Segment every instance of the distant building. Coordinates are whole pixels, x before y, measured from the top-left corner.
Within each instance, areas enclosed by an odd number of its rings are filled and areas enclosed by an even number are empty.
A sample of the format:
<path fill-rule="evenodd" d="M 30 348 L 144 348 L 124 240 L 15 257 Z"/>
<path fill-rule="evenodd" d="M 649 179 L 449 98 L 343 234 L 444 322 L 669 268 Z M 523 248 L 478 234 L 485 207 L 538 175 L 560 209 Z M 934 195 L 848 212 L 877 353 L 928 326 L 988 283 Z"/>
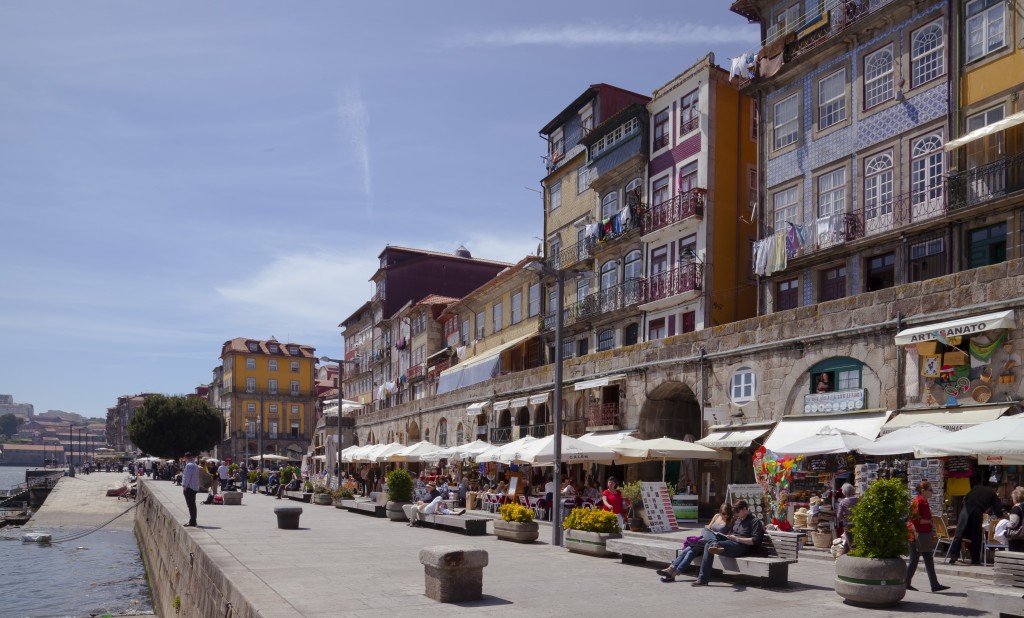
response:
<path fill-rule="evenodd" d="M 34 408 L 33 404 L 25 403 L 15 403 L 13 395 L 7 394 L 0 394 L 0 415 L 4 415 L 9 413 L 27 420 L 33 418 L 34 414 Z"/>

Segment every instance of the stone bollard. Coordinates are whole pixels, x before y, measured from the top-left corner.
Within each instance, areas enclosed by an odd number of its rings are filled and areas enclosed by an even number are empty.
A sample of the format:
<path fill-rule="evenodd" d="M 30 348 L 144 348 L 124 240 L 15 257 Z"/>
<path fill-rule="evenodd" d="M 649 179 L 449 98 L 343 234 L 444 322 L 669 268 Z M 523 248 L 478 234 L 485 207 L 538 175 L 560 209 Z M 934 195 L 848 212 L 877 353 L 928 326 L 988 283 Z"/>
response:
<path fill-rule="evenodd" d="M 298 529 L 299 525 L 299 518 L 302 512 L 302 507 L 276 507 L 274 511 L 277 517 L 279 529 Z"/>
<path fill-rule="evenodd" d="M 419 558 L 425 569 L 425 595 L 434 600 L 444 603 L 478 600 L 482 597 L 483 568 L 488 565 L 488 555 L 485 550 L 443 545 L 425 547 L 420 550 Z"/>

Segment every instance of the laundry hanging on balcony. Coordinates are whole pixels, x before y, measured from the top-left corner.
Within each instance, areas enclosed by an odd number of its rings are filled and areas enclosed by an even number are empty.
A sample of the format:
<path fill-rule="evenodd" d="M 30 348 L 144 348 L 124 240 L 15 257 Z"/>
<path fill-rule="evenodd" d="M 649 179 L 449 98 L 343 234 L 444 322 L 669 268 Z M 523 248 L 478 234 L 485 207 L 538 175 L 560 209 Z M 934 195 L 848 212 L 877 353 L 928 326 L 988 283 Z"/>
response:
<path fill-rule="evenodd" d="M 622 233 L 621 213 L 616 213 L 610 217 L 603 219 L 601 226 L 601 232 L 599 240 L 603 242 L 609 235 L 618 235 Z"/>
<path fill-rule="evenodd" d="M 584 228 L 584 237 L 588 239 L 591 238 L 597 239 L 601 236 L 600 232 L 601 226 L 597 223 L 593 223 L 591 224 L 587 224 Z"/>
<path fill-rule="evenodd" d="M 787 258 L 792 258 L 796 256 L 798 252 L 802 250 L 806 244 L 806 231 L 805 226 L 797 224 L 789 223 L 786 238 L 786 250 Z"/>
<path fill-rule="evenodd" d="M 752 70 L 756 65 L 757 59 L 757 54 L 750 52 L 745 52 L 739 56 L 731 58 L 731 65 L 729 77 L 730 81 L 738 76 L 743 79 L 752 79 L 753 75 Z"/>

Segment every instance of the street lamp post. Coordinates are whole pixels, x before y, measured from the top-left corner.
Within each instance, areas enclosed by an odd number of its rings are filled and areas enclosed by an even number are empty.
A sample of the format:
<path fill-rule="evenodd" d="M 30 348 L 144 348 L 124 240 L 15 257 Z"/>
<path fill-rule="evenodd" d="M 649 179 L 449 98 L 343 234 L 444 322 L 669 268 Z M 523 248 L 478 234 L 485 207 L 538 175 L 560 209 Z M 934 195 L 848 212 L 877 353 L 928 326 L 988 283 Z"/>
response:
<path fill-rule="evenodd" d="M 68 450 L 65 458 L 69 468 L 68 473 L 69 477 L 75 477 L 73 455 L 74 457 L 73 428 L 73 423 L 69 423 L 69 431 Z"/>
<path fill-rule="evenodd" d="M 353 364 L 357 361 L 342 359 L 336 359 L 325 356 L 321 356 L 319 360 L 323 362 L 332 362 L 337 363 L 339 368 L 338 375 L 338 399 L 337 422 L 337 454 L 336 459 L 338 483 L 338 488 L 342 486 L 341 477 L 341 455 L 343 443 L 342 421 L 343 399 L 343 388 L 342 379 L 343 367 L 345 363 Z"/>

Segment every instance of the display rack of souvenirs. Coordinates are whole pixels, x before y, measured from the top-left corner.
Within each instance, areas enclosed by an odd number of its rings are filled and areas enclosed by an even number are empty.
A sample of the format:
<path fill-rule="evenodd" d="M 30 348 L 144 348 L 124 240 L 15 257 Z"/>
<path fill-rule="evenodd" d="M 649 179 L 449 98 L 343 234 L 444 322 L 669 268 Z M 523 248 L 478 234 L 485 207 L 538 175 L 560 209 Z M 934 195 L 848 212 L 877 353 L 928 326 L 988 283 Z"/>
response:
<path fill-rule="evenodd" d="M 944 512 L 945 491 L 944 474 L 944 466 L 941 459 L 918 459 L 907 462 L 907 481 L 911 495 L 915 495 L 915 487 L 923 480 L 928 480 L 934 493 L 929 500 L 929 505 L 933 513 L 939 514 Z"/>
<path fill-rule="evenodd" d="M 968 335 L 944 337 L 935 332 L 934 339 L 918 342 L 907 350 L 909 360 L 918 366 L 923 387 L 919 388 L 917 382 L 907 384 L 907 394 L 911 401 L 921 401 L 929 405 L 957 406 L 961 405 L 982 404 L 994 399 L 998 400 L 1009 394 L 1017 380 L 1017 374 L 1021 354 L 1014 354 L 1014 347 L 1008 340 L 1008 331 L 1002 329 Z"/>

